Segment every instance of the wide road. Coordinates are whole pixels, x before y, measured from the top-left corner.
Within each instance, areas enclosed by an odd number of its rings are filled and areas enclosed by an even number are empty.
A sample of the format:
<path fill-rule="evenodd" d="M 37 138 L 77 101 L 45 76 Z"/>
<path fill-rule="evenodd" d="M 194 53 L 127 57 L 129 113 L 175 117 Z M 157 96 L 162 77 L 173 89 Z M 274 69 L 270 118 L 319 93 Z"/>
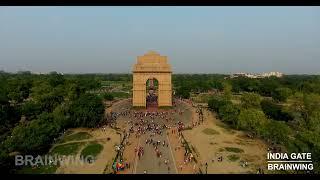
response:
<path fill-rule="evenodd" d="M 167 132 L 163 130 L 162 135 L 157 135 L 151 138 L 156 141 L 161 141 L 161 143 L 158 147 L 162 154 L 162 158 L 158 158 L 152 144 L 146 144 L 146 139 L 150 138 L 150 133 L 148 130 L 145 134 L 141 135 L 137 143 L 135 140 L 135 145 L 130 148 L 125 150 L 125 154 L 129 151 L 133 152 L 134 151 L 133 147 L 138 147 L 140 146 L 144 148 L 144 154 L 139 160 L 137 156 L 133 158 L 133 169 L 129 173 L 138 174 L 143 174 L 145 170 L 149 174 L 177 174 L 178 172 L 177 166 L 175 161 L 173 152 L 175 148 L 170 146 L 170 143 L 167 147 L 168 139 Z M 167 122 L 159 117 L 156 117 L 153 121 L 160 125 L 165 124 L 172 127 L 179 121 L 188 124 L 191 120 L 191 116 L 192 112 L 190 111 L 189 107 L 184 104 L 180 104 L 180 105 L 169 111 L 171 112 L 175 110 L 177 111 L 173 113 L 169 113 L 168 117 L 171 117 L 175 120 Z M 112 106 L 112 112 L 121 112 L 128 109 L 131 109 L 131 105 L 130 101 L 123 101 Z M 118 126 L 127 131 L 130 129 L 127 123 L 130 119 L 131 122 L 133 119 L 126 116 L 120 116 L 117 120 Z M 150 117 L 143 118 L 148 121 L 152 121 Z M 169 159 L 169 162 L 166 166 L 165 159 Z M 161 145 L 164 140 L 166 144 L 165 146 Z M 176 113 L 182 110 L 183 112 L 182 114 Z M 133 134 L 130 138 L 134 138 Z"/>
<path fill-rule="evenodd" d="M 174 158 L 171 146 L 169 144 L 168 148 L 167 145 L 163 146 L 162 144 L 158 146 L 159 149 L 162 154 L 161 158 L 157 158 L 153 145 L 149 144 L 146 144 L 146 139 L 150 136 L 148 134 L 141 136 L 139 139 L 139 143 L 144 149 L 144 154 L 140 159 L 136 158 L 135 172 L 133 173 L 138 174 L 143 174 L 145 170 L 148 174 L 176 174 L 177 172 L 177 167 L 176 167 Z M 160 140 L 161 144 L 164 140 L 167 144 L 168 140 L 167 136 L 164 132 L 162 135 L 158 135 L 153 139 L 157 141 Z M 166 165 L 164 161 L 166 160 L 164 159 L 169 159 L 169 163 Z"/>

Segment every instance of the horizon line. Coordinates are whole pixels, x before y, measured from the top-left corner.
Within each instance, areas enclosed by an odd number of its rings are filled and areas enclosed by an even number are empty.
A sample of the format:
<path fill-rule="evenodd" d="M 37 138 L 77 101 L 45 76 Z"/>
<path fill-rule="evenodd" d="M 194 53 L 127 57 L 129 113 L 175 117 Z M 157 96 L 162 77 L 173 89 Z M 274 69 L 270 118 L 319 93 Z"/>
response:
<path fill-rule="evenodd" d="M 38 75 L 45 74 L 49 74 L 53 72 L 65 74 L 103 74 L 133 74 L 133 72 L 109 72 L 111 73 L 105 72 L 64 72 L 54 71 L 42 72 L 38 72 L 27 70 L 9 71 L 0 70 L 0 72 L 2 72 L 12 74 L 17 74 L 23 72 L 30 72 L 31 74 Z M 219 73 L 211 72 L 213 73 L 197 72 L 177 72 L 171 74 L 198 74 L 205 75 L 203 74 L 211 75 L 215 74 L 218 75 L 228 75 L 238 73 L 240 72 L 224 73 Z M 320 75 L 320 72 L 319 74 L 311 73 L 283 73 L 283 75 Z M 261 72 L 259 73 L 253 73 L 255 74 L 267 73 L 265 72 Z M 247 73 L 252 73 L 254 72 L 244 72 Z M 275 71 L 268 71 L 271 72 L 277 72 Z"/>

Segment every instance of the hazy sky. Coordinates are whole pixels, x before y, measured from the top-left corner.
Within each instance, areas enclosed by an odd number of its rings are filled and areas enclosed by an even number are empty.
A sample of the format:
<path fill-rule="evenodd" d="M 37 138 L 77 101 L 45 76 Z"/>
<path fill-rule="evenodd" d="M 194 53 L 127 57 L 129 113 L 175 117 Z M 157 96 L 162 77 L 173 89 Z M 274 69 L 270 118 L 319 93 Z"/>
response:
<path fill-rule="evenodd" d="M 129 73 L 136 60 L 136 56 L 142 55 L 152 49 L 168 57 L 175 73 L 218 73 L 279 71 L 289 74 L 299 73 L 320 74 L 320 7 L 0 7 L 0 70 L 10 71 L 25 70 L 40 72 L 56 71 L 60 72 L 105 73 Z"/>

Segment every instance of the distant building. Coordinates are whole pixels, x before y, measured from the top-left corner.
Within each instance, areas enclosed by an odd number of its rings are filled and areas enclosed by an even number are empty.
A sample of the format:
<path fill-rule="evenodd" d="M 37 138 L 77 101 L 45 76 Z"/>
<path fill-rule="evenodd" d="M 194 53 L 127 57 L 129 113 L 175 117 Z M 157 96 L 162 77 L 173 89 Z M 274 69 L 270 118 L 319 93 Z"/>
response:
<path fill-rule="evenodd" d="M 270 72 L 268 73 L 263 73 L 262 76 L 265 77 L 269 77 L 273 76 L 278 77 L 282 77 L 283 75 L 283 73 L 279 72 Z"/>
<path fill-rule="evenodd" d="M 261 73 L 262 74 L 256 73 L 247 73 L 242 72 L 238 73 L 235 73 L 231 75 L 230 74 L 230 78 L 244 77 L 251 78 L 265 78 L 274 76 L 279 78 L 283 76 L 283 73 L 279 72 L 275 72 Z"/>

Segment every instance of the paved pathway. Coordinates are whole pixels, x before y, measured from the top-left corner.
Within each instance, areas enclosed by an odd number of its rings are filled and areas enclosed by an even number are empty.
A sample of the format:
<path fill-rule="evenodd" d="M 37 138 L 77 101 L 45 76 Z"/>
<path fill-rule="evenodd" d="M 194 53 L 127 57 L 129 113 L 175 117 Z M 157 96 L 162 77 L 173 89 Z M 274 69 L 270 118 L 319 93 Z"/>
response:
<path fill-rule="evenodd" d="M 162 158 L 157 158 L 153 145 L 146 144 L 146 139 L 150 138 L 150 131 L 142 135 L 137 139 L 133 133 L 129 139 L 130 145 L 126 147 L 124 153 L 124 157 L 131 165 L 130 169 L 126 171 L 119 173 L 139 174 L 143 174 L 145 170 L 149 174 L 175 174 L 179 173 L 178 169 L 178 165 L 175 159 L 174 148 L 176 148 L 172 145 L 166 143 L 170 142 L 166 131 L 163 131 L 162 135 L 157 135 L 151 139 L 158 141 L 161 141 L 161 145 L 159 147 L 160 152 L 162 152 Z M 158 124 L 162 125 L 164 124 L 173 126 L 174 123 L 180 121 L 184 122 L 186 124 L 190 123 L 192 117 L 190 109 L 187 110 L 188 107 L 184 105 L 180 105 L 179 107 L 174 109 L 184 110 L 181 115 L 176 112 L 169 115 L 175 118 L 174 122 L 166 122 L 166 120 L 159 118 L 155 118 L 154 122 L 158 122 Z M 126 122 L 131 119 L 122 116 L 117 119 L 117 123 L 119 127 L 124 128 L 128 130 L 127 124 Z M 119 103 L 113 107 L 113 112 L 119 112 L 123 109 L 127 109 L 129 107 L 127 103 Z M 137 156 L 138 155 L 134 155 L 134 148 L 140 146 L 144 148 L 144 154 L 139 160 Z M 169 159 L 169 163 L 166 166 L 165 159 Z M 163 140 L 166 142 L 165 146 L 162 145 Z M 169 129 L 168 133 L 172 131 Z M 159 111 L 165 111 L 164 109 Z"/>

